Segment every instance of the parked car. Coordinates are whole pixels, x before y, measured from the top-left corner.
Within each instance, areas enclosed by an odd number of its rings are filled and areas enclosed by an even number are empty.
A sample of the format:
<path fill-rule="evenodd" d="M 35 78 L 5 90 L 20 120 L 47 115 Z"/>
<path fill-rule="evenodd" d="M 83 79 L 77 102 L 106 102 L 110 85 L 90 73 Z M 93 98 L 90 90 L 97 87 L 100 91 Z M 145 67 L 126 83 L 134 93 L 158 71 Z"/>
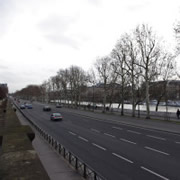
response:
<path fill-rule="evenodd" d="M 62 108 L 62 105 L 60 104 L 56 104 L 56 108 Z"/>
<path fill-rule="evenodd" d="M 26 104 L 25 107 L 26 105 L 27 109 L 32 109 L 32 107 L 33 109 L 32 104 Z"/>
<path fill-rule="evenodd" d="M 25 109 L 26 108 L 24 104 L 22 104 L 21 106 L 20 104 L 20 109 Z"/>
<path fill-rule="evenodd" d="M 47 106 L 44 106 L 43 109 L 43 111 L 51 111 L 51 107 Z"/>
<path fill-rule="evenodd" d="M 63 118 L 61 114 L 59 113 L 52 113 L 50 117 L 50 120 L 54 120 L 52 121 L 58 120 L 62 120 Z"/>

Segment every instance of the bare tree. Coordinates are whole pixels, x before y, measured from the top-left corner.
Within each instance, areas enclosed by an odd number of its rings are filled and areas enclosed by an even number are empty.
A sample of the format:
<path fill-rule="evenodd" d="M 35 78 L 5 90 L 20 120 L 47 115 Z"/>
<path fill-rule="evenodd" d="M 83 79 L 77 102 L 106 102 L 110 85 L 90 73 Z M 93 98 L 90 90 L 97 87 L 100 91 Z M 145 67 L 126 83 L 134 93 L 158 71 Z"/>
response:
<path fill-rule="evenodd" d="M 159 67 L 159 61 L 161 53 L 161 50 L 158 42 L 156 37 L 153 33 L 152 29 L 148 27 L 149 26 L 143 24 L 143 25 L 137 27 L 134 33 L 135 33 L 135 35 L 137 43 L 139 49 L 139 53 L 140 63 L 138 63 L 138 66 L 141 67 L 142 71 L 142 74 L 141 74 L 145 82 L 146 92 L 146 110 L 147 112 L 146 117 L 147 119 L 150 118 L 149 98 L 149 83 L 158 76 L 157 70 Z"/>
<path fill-rule="evenodd" d="M 115 47 L 112 51 L 111 54 L 112 59 L 113 57 L 113 62 L 111 63 L 114 68 L 114 70 L 117 74 L 120 82 L 120 92 L 119 107 L 121 103 L 121 114 L 123 117 L 124 113 L 124 103 L 125 91 L 127 79 L 127 73 L 126 63 L 127 54 L 126 50 L 123 45 L 122 40 L 118 41 Z"/>
<path fill-rule="evenodd" d="M 166 96 L 167 92 L 167 87 L 168 83 L 170 80 L 171 79 L 176 75 L 176 71 L 175 66 L 176 68 L 175 56 L 174 56 L 171 54 L 166 52 L 166 54 L 165 52 L 162 58 L 162 64 L 160 70 L 159 68 L 160 72 L 159 75 L 160 73 L 159 79 L 161 82 L 159 84 L 159 88 L 156 87 L 158 86 L 155 86 L 156 90 L 157 91 L 152 94 L 156 95 L 157 99 L 156 109 L 154 110 L 158 111 L 158 107 L 160 102 L 162 98 Z"/>
<path fill-rule="evenodd" d="M 131 91 L 132 113 L 133 118 L 135 115 L 136 104 L 137 94 L 136 94 L 138 87 L 138 78 L 140 71 L 140 69 L 138 65 L 138 61 L 137 57 L 138 53 L 136 44 L 132 36 L 128 34 L 126 34 L 121 38 L 122 44 L 122 45 L 126 54 L 126 60 L 125 62 L 127 70 L 126 68 L 126 70 L 130 80 Z"/>
<path fill-rule="evenodd" d="M 105 57 L 99 58 L 96 60 L 95 67 L 97 71 L 100 81 L 101 82 L 103 83 L 103 112 L 105 112 L 107 97 L 107 92 L 108 94 L 107 87 L 108 82 L 109 84 L 110 73 L 109 75 L 110 69 L 111 60 L 110 57 L 106 56 Z"/>
<path fill-rule="evenodd" d="M 84 70 L 81 68 L 77 66 L 71 66 L 69 69 L 69 78 L 71 94 L 72 101 L 73 101 L 75 106 L 78 107 L 76 106 L 80 105 L 81 99 L 81 94 L 85 89 L 87 81 L 87 76 Z"/>

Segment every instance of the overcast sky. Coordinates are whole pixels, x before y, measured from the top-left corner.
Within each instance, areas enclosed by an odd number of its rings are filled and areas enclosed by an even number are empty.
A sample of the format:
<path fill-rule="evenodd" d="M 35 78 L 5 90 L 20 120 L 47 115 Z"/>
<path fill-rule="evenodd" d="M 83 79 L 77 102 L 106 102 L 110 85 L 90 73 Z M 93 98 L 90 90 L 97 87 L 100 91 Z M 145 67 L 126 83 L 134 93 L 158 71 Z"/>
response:
<path fill-rule="evenodd" d="M 13 92 L 22 88 L 30 84 L 40 84 L 51 76 L 55 75 L 60 68 L 67 68 L 71 65 L 76 65 L 81 67 L 86 70 L 93 66 L 96 58 L 109 54 L 119 38 L 123 33 L 132 31 L 138 24 L 145 23 L 151 26 L 158 36 L 162 37 L 166 41 L 167 45 L 173 47 L 174 43 L 174 37 L 173 26 L 180 18 L 180 0 L 0 0 L 0 83 L 8 83 L 9 91 Z"/>

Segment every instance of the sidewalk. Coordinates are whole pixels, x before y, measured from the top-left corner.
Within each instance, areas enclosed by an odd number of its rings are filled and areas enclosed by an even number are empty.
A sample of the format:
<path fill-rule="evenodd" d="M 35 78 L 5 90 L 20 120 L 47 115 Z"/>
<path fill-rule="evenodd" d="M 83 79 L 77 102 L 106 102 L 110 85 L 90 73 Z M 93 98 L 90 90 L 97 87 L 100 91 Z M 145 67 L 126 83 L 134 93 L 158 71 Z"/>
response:
<path fill-rule="evenodd" d="M 154 119 L 147 119 L 142 117 L 140 118 L 128 116 L 122 116 L 118 114 L 114 113 L 115 114 L 105 113 L 105 114 L 99 111 L 100 112 L 92 112 L 92 111 L 76 109 L 68 108 L 63 107 L 61 110 L 62 112 L 64 111 L 79 114 L 83 116 L 90 117 L 91 117 L 100 121 L 112 122 L 131 125 L 134 126 L 136 126 L 144 128 L 148 128 L 152 129 L 165 131 L 175 133 L 179 133 L 180 135 L 180 120 L 178 119 L 168 120 L 170 121 L 159 119 L 158 117 L 154 117 Z"/>
<path fill-rule="evenodd" d="M 38 155 L 45 169 L 51 180 L 82 180 L 83 178 L 74 170 L 69 166 L 67 162 L 54 151 L 40 136 L 35 130 L 35 138 L 32 143 L 34 148 Z M 17 111 L 16 112 L 18 113 L 16 113 L 22 125 L 29 125 L 27 120 L 25 120 L 23 116 Z"/>

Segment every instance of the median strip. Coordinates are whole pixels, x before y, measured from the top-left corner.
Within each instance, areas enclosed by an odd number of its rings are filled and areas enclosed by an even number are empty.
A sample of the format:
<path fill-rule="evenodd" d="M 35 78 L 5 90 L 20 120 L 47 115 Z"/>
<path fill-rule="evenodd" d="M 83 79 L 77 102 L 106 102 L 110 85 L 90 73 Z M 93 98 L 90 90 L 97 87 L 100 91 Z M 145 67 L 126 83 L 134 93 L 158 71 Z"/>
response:
<path fill-rule="evenodd" d="M 97 147 L 102 150 L 106 151 L 106 148 L 103 147 L 94 143 L 92 143 L 92 145 Z"/>
<path fill-rule="evenodd" d="M 164 180 L 169 180 L 169 179 L 151 170 L 142 166 L 141 165 L 141 169 L 142 169 L 150 173 L 159 177 Z"/>
<path fill-rule="evenodd" d="M 149 147 L 146 146 L 145 149 L 146 149 L 160 153 L 166 155 L 170 155 L 167 153 L 162 151 Z"/>
<path fill-rule="evenodd" d="M 112 153 L 113 155 L 117 157 L 126 161 L 127 162 L 132 163 L 134 162 L 124 157 L 119 155 L 120 154 Z"/>

